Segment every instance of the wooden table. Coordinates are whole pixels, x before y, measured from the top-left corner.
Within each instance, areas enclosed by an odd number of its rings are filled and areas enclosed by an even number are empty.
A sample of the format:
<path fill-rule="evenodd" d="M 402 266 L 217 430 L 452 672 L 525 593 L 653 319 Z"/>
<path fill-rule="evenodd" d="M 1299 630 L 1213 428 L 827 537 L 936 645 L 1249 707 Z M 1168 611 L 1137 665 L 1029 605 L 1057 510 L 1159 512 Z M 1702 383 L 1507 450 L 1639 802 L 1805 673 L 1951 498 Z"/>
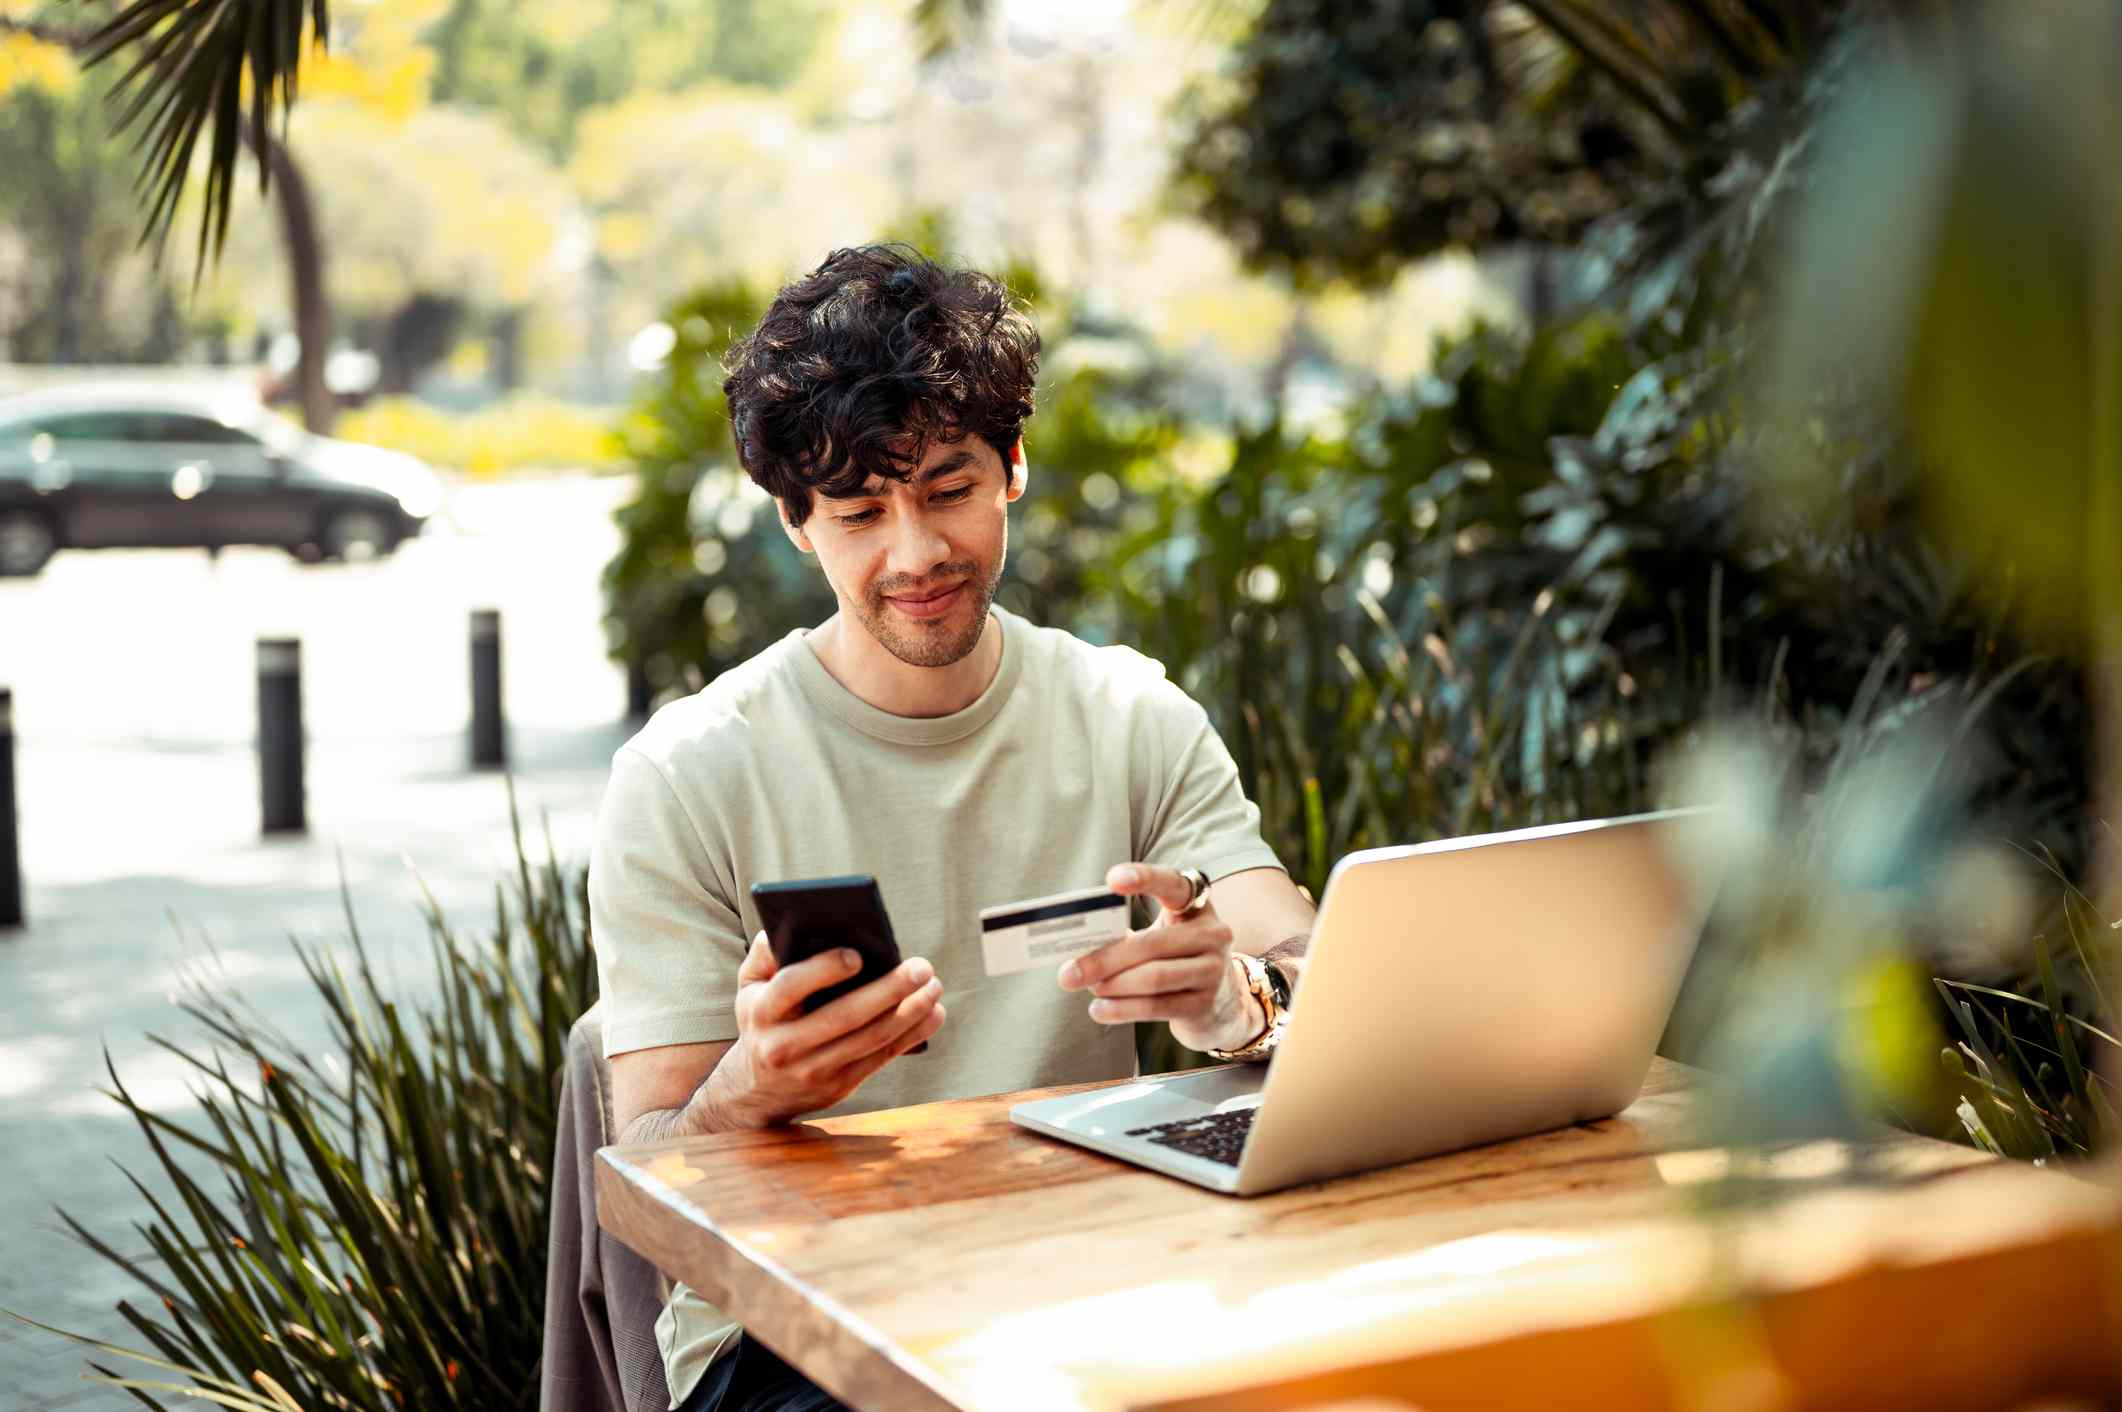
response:
<path fill-rule="evenodd" d="M 1074 1409 L 1465 1408 L 2013 1407 L 2035 1395 L 2122 1389 L 2118 1196 L 2098 1185 L 1906 1135 L 1889 1141 L 1882 1159 L 1902 1180 L 1886 1186 L 1844 1181 L 1850 1150 L 1824 1142 L 1775 1158 L 1781 1197 L 1748 1215 L 1704 1218 L 1701 1197 L 1729 1158 L 1694 1145 L 1702 1076 L 1659 1060 L 1636 1104 L 1605 1121 L 1245 1201 L 1215 1194 L 1010 1125 L 1010 1104 L 1065 1089 L 926 1105 L 765 1131 L 606 1149 L 599 1154 L 599 1212 L 606 1229 L 743 1320 L 759 1337 L 854 1407 L 881 1412 Z"/>

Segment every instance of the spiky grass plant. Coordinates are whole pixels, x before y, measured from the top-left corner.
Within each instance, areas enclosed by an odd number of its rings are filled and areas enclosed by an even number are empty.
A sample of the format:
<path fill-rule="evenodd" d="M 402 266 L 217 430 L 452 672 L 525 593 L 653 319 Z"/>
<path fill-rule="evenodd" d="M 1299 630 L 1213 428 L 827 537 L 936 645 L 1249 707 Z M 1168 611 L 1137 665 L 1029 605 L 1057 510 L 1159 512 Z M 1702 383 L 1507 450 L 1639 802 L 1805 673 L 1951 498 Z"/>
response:
<path fill-rule="evenodd" d="M 296 949 L 328 1017 L 329 1042 L 299 1046 L 244 1003 L 193 984 L 181 1006 L 211 1033 L 209 1050 L 155 1039 L 197 1073 L 198 1116 L 175 1122 L 136 1101 L 113 1065 L 108 1093 L 135 1121 L 160 1164 L 159 1183 L 129 1173 L 153 1216 L 136 1227 L 152 1256 L 131 1258 L 61 1211 L 81 1242 L 134 1276 L 162 1307 L 118 1306 L 153 1353 L 69 1336 L 105 1355 L 93 1372 L 153 1408 L 174 1395 L 245 1409 L 521 1408 L 534 1400 L 541 1346 L 556 1098 L 570 1026 L 595 998 L 595 967 L 587 932 L 586 877 L 556 862 L 530 863 L 510 797 L 518 863 L 513 892 L 497 884 L 495 926 L 485 938 L 459 937 L 430 895 L 425 899 L 437 993 L 415 1007 L 385 990 L 349 908 L 347 957 L 299 942 Z M 114 1370 L 109 1359 L 130 1358 L 154 1371 L 130 1378 Z"/>
<path fill-rule="evenodd" d="M 1961 1034 L 1940 1056 L 1960 1096 L 1956 1112 L 1968 1140 L 1987 1151 L 2036 1162 L 2089 1157 L 2102 1149 L 2116 1131 L 2116 1095 L 2108 1077 L 2122 1043 L 2112 1031 L 2074 1013 L 2074 994 L 2087 993 L 2105 1016 L 2114 1013 L 2101 985 L 2095 957 L 2101 935 L 2112 929 L 2083 894 L 2072 890 L 2060 911 L 2060 924 L 2069 943 L 2066 960 L 2083 983 L 2069 986 L 2059 973 L 2056 950 L 2045 931 L 2030 942 L 2039 996 L 1941 977 L 1935 982 Z"/>

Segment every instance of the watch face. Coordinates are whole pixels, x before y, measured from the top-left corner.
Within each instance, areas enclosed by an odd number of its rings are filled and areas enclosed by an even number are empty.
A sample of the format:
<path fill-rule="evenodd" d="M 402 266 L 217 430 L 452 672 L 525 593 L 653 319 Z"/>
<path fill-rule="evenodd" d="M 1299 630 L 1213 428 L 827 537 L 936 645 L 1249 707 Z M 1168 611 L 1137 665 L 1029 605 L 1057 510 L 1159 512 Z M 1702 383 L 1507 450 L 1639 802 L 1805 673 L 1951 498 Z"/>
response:
<path fill-rule="evenodd" d="M 1289 979 L 1277 963 L 1269 962 L 1264 966 L 1275 995 L 1278 1006 L 1285 1010 L 1291 1005 L 1292 989 Z"/>

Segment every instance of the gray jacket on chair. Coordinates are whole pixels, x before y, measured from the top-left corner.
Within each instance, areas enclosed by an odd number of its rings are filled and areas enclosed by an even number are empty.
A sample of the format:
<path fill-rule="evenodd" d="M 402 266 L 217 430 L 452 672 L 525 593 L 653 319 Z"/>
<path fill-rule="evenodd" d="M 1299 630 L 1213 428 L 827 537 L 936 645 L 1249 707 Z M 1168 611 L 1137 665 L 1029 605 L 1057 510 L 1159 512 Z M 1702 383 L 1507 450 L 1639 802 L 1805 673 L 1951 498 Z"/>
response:
<path fill-rule="evenodd" d="M 610 1142 L 611 1102 L 609 1069 L 604 1057 L 600 1007 L 595 1005 L 570 1029 L 552 1164 L 553 1200 L 549 1243 L 540 1402 L 542 1412 L 664 1412 L 671 1405 L 654 1326 L 666 1300 L 666 1285 L 654 1266 L 598 1228 L 594 1152 Z"/>

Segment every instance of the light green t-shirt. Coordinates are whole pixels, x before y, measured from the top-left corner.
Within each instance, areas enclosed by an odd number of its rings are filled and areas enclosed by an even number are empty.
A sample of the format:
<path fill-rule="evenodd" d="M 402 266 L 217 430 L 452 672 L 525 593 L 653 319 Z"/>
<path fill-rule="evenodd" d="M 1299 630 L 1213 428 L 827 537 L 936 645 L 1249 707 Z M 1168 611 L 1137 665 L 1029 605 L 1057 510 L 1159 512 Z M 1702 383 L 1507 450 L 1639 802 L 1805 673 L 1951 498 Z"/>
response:
<path fill-rule="evenodd" d="M 902 953 L 928 957 L 941 979 L 948 1018 L 925 1054 L 900 1057 L 829 1114 L 853 1113 L 980 1094 L 1127 1077 L 1136 1067 L 1131 1028 L 1092 1022 L 1084 995 L 1060 990 L 1049 967 L 989 980 L 982 967 L 978 913 L 984 907 L 1101 883 L 1110 865 L 1130 861 L 1199 866 L 1212 878 L 1280 863 L 1260 838 L 1258 809 L 1244 797 L 1233 760 L 1200 708 L 1153 661 L 1126 647 L 1097 647 L 997 609 L 1002 659 L 990 686 L 964 710 L 937 718 L 896 717 L 862 701 L 825 671 L 800 630 L 659 713 L 617 754 L 598 818 L 590 872 L 590 901 L 608 1055 L 652 1046 L 734 1040 L 736 973 L 759 920 L 748 893 L 751 883 L 860 872 L 876 876 Z M 733 1343 L 739 1326 L 681 1285 L 657 1327 L 675 1405 Z"/>

